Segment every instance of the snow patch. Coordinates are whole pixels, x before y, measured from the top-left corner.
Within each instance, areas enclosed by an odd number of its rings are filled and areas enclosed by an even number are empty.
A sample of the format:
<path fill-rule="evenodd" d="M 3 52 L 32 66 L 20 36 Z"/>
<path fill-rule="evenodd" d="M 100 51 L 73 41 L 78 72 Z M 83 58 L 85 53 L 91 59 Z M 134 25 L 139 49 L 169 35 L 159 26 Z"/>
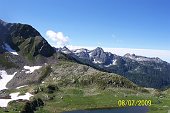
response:
<path fill-rule="evenodd" d="M 2 79 L 0 79 L 0 90 L 7 89 L 6 84 L 14 77 L 17 72 L 13 73 L 15 74 L 10 75 L 9 76 L 5 70 L 0 70 L 0 77 L 1 75 Z"/>
<path fill-rule="evenodd" d="M 16 93 L 12 93 L 10 94 L 11 98 L 12 99 L 0 99 L 0 107 L 7 107 L 7 106 L 10 101 L 22 99 L 25 100 L 29 100 L 29 98 L 33 96 L 32 94 L 28 93 L 27 93 L 24 95 L 17 96 L 21 93 L 17 92 Z"/>
<path fill-rule="evenodd" d="M 39 69 L 43 66 L 24 66 L 25 71 L 26 69 L 25 73 L 31 73 L 38 69 Z M 23 71 L 23 70 L 22 69 L 22 71 Z"/>
<path fill-rule="evenodd" d="M 94 59 L 93 63 L 99 63 L 100 64 L 104 62 L 99 61 L 95 59 Z"/>
<path fill-rule="evenodd" d="M 143 57 L 139 57 L 134 60 L 141 61 L 151 61 L 153 59 Z"/>
<path fill-rule="evenodd" d="M 90 51 L 89 56 L 92 57 L 92 52 L 91 53 Z"/>
<path fill-rule="evenodd" d="M 42 85 L 43 84 L 46 82 L 42 81 Z"/>
<path fill-rule="evenodd" d="M 19 89 L 27 86 L 29 85 L 22 85 L 24 86 L 20 86 L 15 89 Z"/>
<path fill-rule="evenodd" d="M 72 52 L 65 50 L 63 51 L 62 52 L 66 54 L 70 54 Z"/>
<path fill-rule="evenodd" d="M 4 48 L 9 52 L 15 55 L 18 55 L 18 53 L 14 50 L 7 44 L 5 43 L 4 47 L 5 46 Z"/>
<path fill-rule="evenodd" d="M 117 65 L 117 60 L 115 59 L 113 60 L 112 61 L 112 65 Z"/>
<path fill-rule="evenodd" d="M 117 60 L 115 59 L 111 61 L 113 62 L 108 65 L 105 65 L 105 67 L 109 67 L 115 65 L 117 65 Z"/>

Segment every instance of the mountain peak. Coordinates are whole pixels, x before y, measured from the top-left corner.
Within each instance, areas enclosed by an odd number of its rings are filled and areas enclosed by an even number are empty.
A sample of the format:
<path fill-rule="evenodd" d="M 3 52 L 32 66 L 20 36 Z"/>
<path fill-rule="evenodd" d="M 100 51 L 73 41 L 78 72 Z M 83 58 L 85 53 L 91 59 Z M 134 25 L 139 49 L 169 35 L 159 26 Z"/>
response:
<path fill-rule="evenodd" d="M 25 56 L 30 56 L 34 57 L 38 55 L 39 54 L 43 56 L 48 57 L 52 56 L 55 51 L 51 46 L 41 35 L 37 30 L 30 25 L 26 24 L 16 23 L 11 24 L 4 21 L 0 19 L 0 39 L 0 43 L 1 41 L 0 46 L 2 50 L 2 44 L 5 43 L 9 45 L 12 49 L 17 51 L 18 52 L 19 52 Z M 11 25 L 6 25 L 9 24 Z"/>
<path fill-rule="evenodd" d="M 140 61 L 138 62 L 145 61 L 150 62 L 163 63 L 163 59 L 162 61 L 161 59 L 157 57 L 155 58 L 156 57 L 150 58 L 151 57 L 139 56 L 134 54 L 130 54 L 128 53 L 124 55 L 124 57 L 132 59 L 136 61 Z"/>
<path fill-rule="evenodd" d="M 81 49 L 76 49 L 72 52 L 76 53 L 87 52 L 90 50 L 83 48 L 79 48 Z"/>
<path fill-rule="evenodd" d="M 66 54 L 72 53 L 71 52 L 65 45 L 62 49 L 61 47 L 61 51 Z"/>
<path fill-rule="evenodd" d="M 100 51 L 104 52 L 104 51 L 101 47 L 97 47 L 97 48 L 93 50 Z"/>
<path fill-rule="evenodd" d="M 5 22 L 1 19 L 0 18 L 0 23 L 3 22 Z"/>
<path fill-rule="evenodd" d="M 4 21 L 1 19 L 0 18 L 0 23 L 1 25 L 5 25 L 8 24 L 8 23 Z"/>
<path fill-rule="evenodd" d="M 68 49 L 65 45 L 63 48 L 64 49 Z"/>
<path fill-rule="evenodd" d="M 128 53 L 123 56 L 125 57 L 137 57 L 135 56 L 137 55 Z"/>
<path fill-rule="evenodd" d="M 90 52 L 92 56 L 97 56 L 104 55 L 105 57 L 104 53 L 105 54 L 104 50 L 100 47 L 97 47 L 97 48 L 93 50 Z"/>

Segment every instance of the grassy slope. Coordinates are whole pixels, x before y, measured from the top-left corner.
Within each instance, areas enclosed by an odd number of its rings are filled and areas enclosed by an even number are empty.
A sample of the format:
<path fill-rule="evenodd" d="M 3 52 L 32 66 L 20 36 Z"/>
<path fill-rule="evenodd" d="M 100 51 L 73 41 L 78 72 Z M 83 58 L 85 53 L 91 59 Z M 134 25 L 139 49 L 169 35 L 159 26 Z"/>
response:
<path fill-rule="evenodd" d="M 170 106 L 170 100 L 168 99 L 170 96 L 165 97 L 161 100 L 158 100 L 158 97 L 152 95 L 148 93 L 140 93 L 138 91 L 127 89 L 113 88 L 115 89 L 108 89 L 102 90 L 94 87 L 92 88 L 73 88 L 67 87 L 69 88 L 64 88 L 59 91 L 59 92 L 52 94 L 56 96 L 53 98 L 55 99 L 46 101 L 46 105 L 42 108 L 35 112 L 38 113 L 44 113 L 48 111 L 50 113 L 54 113 L 63 111 L 67 111 L 81 109 L 101 108 L 105 108 L 118 107 L 117 102 L 119 101 L 117 100 L 127 99 L 127 100 L 131 99 L 136 100 L 140 100 L 145 99 L 152 100 L 152 104 L 150 108 L 149 106 L 149 113 L 167 113 L 167 112 L 170 108 L 170 107 L 164 107 L 166 106 Z M 137 93 L 139 93 L 140 94 L 138 96 Z M 126 96 L 123 95 L 126 94 Z M 158 102 L 160 101 L 161 103 Z"/>
<path fill-rule="evenodd" d="M 10 68 L 17 67 L 15 64 L 9 61 L 8 60 L 8 53 L 3 53 L 5 54 L 0 54 L 0 63 L 2 66 L 3 67 L 7 68 L 6 69 Z"/>
<path fill-rule="evenodd" d="M 166 93 L 168 92 L 169 94 L 170 90 L 166 91 L 165 91 L 161 94 L 164 96 L 161 100 L 157 98 L 161 95 L 155 92 L 153 93 L 155 94 L 148 93 L 138 92 L 140 91 L 130 89 L 122 88 L 108 88 L 104 90 L 100 89 L 99 88 L 95 86 L 87 87 L 60 87 L 59 90 L 56 90 L 52 93 L 48 93 L 46 89 L 46 85 L 41 85 L 41 89 L 43 86 L 43 91 L 38 92 L 40 93 L 35 94 L 35 98 L 40 98 L 45 102 L 45 106 L 43 107 L 39 107 L 35 113 L 59 113 L 63 111 L 68 111 L 80 109 L 86 109 L 103 108 L 107 108 L 118 107 L 117 102 L 122 99 L 127 100 L 131 99 L 136 100 L 147 99 L 152 100 L 152 104 L 149 108 L 149 112 L 147 113 L 167 113 L 167 112 L 170 108 L 170 98 L 169 100 L 170 95 Z M 11 104 L 11 102 L 9 107 L 10 111 L 9 113 L 16 113 L 23 108 L 23 103 L 20 102 L 16 104 Z M 40 86 L 30 86 L 32 87 L 22 88 L 18 90 L 22 92 L 23 93 L 29 91 L 31 92 L 39 87 Z M 15 107 L 17 106 L 18 108 Z"/>
<path fill-rule="evenodd" d="M 106 108 L 118 107 L 117 102 L 122 99 L 127 100 L 133 99 L 138 100 L 146 99 L 151 100 L 152 100 L 152 104 L 149 108 L 149 113 L 167 113 L 168 110 L 170 110 L 170 90 L 162 91 L 164 92 L 159 92 L 154 90 L 150 90 L 150 92 L 142 92 L 147 90 L 142 90 L 139 88 L 131 89 L 120 87 L 107 87 L 104 89 L 95 84 L 87 85 L 89 86 L 75 85 L 69 85 L 65 86 L 58 85 L 58 81 L 52 81 L 52 78 L 49 77 L 44 84 L 38 85 L 32 85 L 28 87 L 22 88 L 16 90 L 12 90 L 8 91 L 11 92 L 20 91 L 22 95 L 26 92 L 31 92 L 35 94 L 34 98 L 40 98 L 44 101 L 45 105 L 42 107 L 38 107 L 35 113 L 59 113 L 59 112 L 75 110 L 82 109 Z M 24 106 L 23 102 L 11 102 L 8 107 L 9 113 L 18 113 Z M 70 62 L 60 62 L 60 63 L 56 65 L 56 69 L 61 67 L 65 69 L 74 65 L 74 63 Z M 2 109 L 0 109 L 0 113 L 4 113 Z M 54 89 L 49 88 L 49 86 L 55 87 L 54 88 Z M 65 82 L 67 81 L 62 81 Z M 163 98 L 158 98 L 161 97 Z"/>
<path fill-rule="evenodd" d="M 152 94 L 150 93 L 145 93 L 137 91 L 132 89 L 120 88 L 108 88 L 104 90 L 97 88 L 99 87 L 93 86 L 89 86 L 91 87 L 60 87 L 59 90 L 55 90 L 53 93 L 49 93 L 45 90 L 35 94 L 35 98 L 40 98 L 45 102 L 45 106 L 43 107 L 38 108 L 36 112 L 34 113 L 59 113 L 63 111 L 68 111 L 80 109 L 102 108 L 107 108 L 118 107 L 117 104 L 118 100 L 127 99 L 127 100 L 131 99 L 136 100 L 147 99 L 152 100 L 152 104 L 149 108 L 149 113 L 167 113 L 167 112 L 170 108 L 170 94 L 170 90 L 165 91 L 162 93 L 163 97 L 164 98 L 160 99 L 157 98 L 161 96 L 157 93 Z M 18 104 L 11 104 L 8 106 L 9 110 L 9 113 L 18 113 L 23 107 L 23 103 L 19 102 L 16 103 Z M 30 86 L 32 87 L 22 88 L 18 90 L 22 93 L 29 91 L 32 92 L 32 88 L 35 89 L 40 86 Z M 45 89 L 46 86 L 42 85 L 43 88 Z M 0 109 L 0 113 L 2 112 Z M 166 95 L 163 94 L 166 93 Z"/>

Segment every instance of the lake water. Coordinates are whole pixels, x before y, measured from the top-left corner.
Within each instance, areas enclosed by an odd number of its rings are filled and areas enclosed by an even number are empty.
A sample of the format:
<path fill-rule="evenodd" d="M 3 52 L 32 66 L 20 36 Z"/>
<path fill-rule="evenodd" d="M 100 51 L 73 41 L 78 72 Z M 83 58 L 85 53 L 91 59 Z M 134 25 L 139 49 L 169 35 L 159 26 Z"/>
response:
<path fill-rule="evenodd" d="M 62 112 L 65 113 L 147 113 L 148 111 L 148 107 L 142 106 L 144 107 L 140 107 L 137 106 L 133 107 L 128 107 L 124 108 L 110 109 L 104 109 L 90 110 L 78 110 L 72 111 Z"/>

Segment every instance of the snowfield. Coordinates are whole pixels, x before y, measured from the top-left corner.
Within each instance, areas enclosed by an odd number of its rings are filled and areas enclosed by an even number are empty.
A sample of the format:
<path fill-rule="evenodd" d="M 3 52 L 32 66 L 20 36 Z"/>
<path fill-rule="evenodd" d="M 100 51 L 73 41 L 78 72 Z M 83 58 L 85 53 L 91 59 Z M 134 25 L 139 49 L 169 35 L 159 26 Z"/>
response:
<path fill-rule="evenodd" d="M 0 107 L 7 107 L 8 103 L 11 101 L 21 99 L 25 100 L 29 100 L 30 97 L 34 95 L 31 95 L 33 94 L 27 93 L 24 95 L 17 96 L 21 93 L 17 92 L 15 93 L 11 93 L 10 95 L 11 99 L 0 99 Z M 6 71 L 4 70 L 0 70 L 0 75 L 2 79 L 0 79 L 0 91 L 4 89 L 7 89 L 6 84 L 14 77 L 17 72 L 13 73 L 12 75 L 8 75 Z M 34 67 L 34 70 L 33 69 L 30 71 L 33 71 L 36 69 Z M 25 86 L 19 86 L 21 87 L 17 87 L 20 88 Z M 37 70 L 37 67 L 36 68 Z"/>
<path fill-rule="evenodd" d="M 6 84 L 14 77 L 17 72 L 13 73 L 15 74 L 10 75 L 9 76 L 5 70 L 0 70 L 0 77 L 1 75 L 2 79 L 0 79 L 0 90 L 7 89 Z"/>
<path fill-rule="evenodd" d="M 17 92 L 16 93 L 12 93 L 10 94 L 11 98 L 12 99 L 0 99 L 0 107 L 7 107 L 7 106 L 10 101 L 22 99 L 25 100 L 29 100 L 29 98 L 33 96 L 32 94 L 28 93 L 27 93 L 24 95 L 17 96 L 21 93 Z"/>
<path fill-rule="evenodd" d="M 24 73 L 31 73 L 38 69 L 39 69 L 43 66 L 24 66 L 24 69 L 27 71 Z M 24 70 L 23 69 L 23 71 L 24 71 Z"/>

